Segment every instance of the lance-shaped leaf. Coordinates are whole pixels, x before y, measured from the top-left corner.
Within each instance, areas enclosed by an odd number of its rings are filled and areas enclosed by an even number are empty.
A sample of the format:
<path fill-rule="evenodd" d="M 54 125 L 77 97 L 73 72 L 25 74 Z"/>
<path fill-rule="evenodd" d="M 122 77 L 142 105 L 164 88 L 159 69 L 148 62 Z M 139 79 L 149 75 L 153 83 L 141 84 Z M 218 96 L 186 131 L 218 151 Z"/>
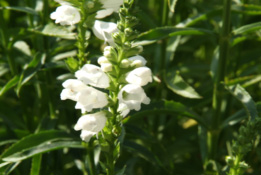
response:
<path fill-rule="evenodd" d="M 245 109 L 248 116 L 250 120 L 254 120 L 258 115 L 257 109 L 256 108 L 255 103 L 250 95 L 243 87 L 238 84 L 237 85 L 227 86 L 226 87 L 227 90 L 237 99 L 241 102 Z"/>
<path fill-rule="evenodd" d="M 11 146 L 2 154 L 0 158 L 5 161 L 10 162 L 15 162 L 23 160 L 34 156 L 40 154 L 50 151 L 67 147 L 74 148 L 82 148 L 81 143 L 80 141 L 75 141 L 75 140 L 71 135 L 61 131 L 52 130 L 50 131 L 46 131 L 35 134 L 30 135 L 25 137 Z"/>
<path fill-rule="evenodd" d="M 46 36 L 56 37 L 66 39 L 76 39 L 76 33 L 72 33 L 69 29 L 64 26 L 59 26 L 52 23 L 51 23 L 49 24 L 48 24 L 43 27 L 35 29 L 29 29 L 29 31 L 34 33 Z"/>
<path fill-rule="evenodd" d="M 258 23 L 254 23 L 242 26 L 234 30 L 233 32 L 235 35 L 247 33 L 259 30 L 261 29 L 261 22 L 256 22 Z"/>
<path fill-rule="evenodd" d="M 0 91 L 0 96 L 1 96 L 5 93 L 10 89 L 15 86 L 18 82 L 19 80 L 19 76 L 16 76 L 14 77 L 10 80 L 9 80 L 7 84 L 3 87 L 2 88 Z"/>
<path fill-rule="evenodd" d="M 128 115 L 132 116 L 128 118 L 125 118 L 124 122 L 135 120 L 139 119 L 140 117 L 153 115 L 160 114 L 167 114 L 173 116 L 180 116 L 178 115 L 185 116 L 191 118 L 195 120 L 203 126 L 207 128 L 208 128 L 208 126 L 204 120 L 194 112 L 187 107 L 181 103 L 172 101 L 162 100 L 160 101 L 156 101 L 152 102 L 148 105 L 143 105 L 140 111 L 139 112 L 135 112 L 133 111 Z"/>
<path fill-rule="evenodd" d="M 22 86 L 27 83 L 30 79 L 34 77 L 34 76 L 41 67 L 45 59 L 46 55 L 45 54 L 41 54 L 40 53 L 36 54 L 34 58 L 28 65 L 24 70 L 21 75 L 17 86 L 17 92 L 18 96 L 20 92 Z"/>
<path fill-rule="evenodd" d="M 159 40 L 163 39 L 167 37 L 177 36 L 178 35 L 212 35 L 213 33 L 212 31 L 204 29 L 196 28 L 188 28 L 176 27 L 172 27 L 166 26 L 168 27 L 159 27 L 148 31 L 141 34 L 138 38 L 138 40 Z"/>
<path fill-rule="evenodd" d="M 175 93 L 184 97 L 189 98 L 197 99 L 202 98 L 194 89 L 194 88 L 189 85 L 189 84 L 185 82 L 181 76 L 180 76 L 178 72 L 170 72 L 172 73 L 168 73 L 165 78 L 166 79 L 167 87 Z"/>
<path fill-rule="evenodd" d="M 7 9 L 8 10 L 12 10 L 26 13 L 34 15 L 38 15 L 38 13 L 33 9 L 29 7 L 15 7 L 7 6 L 5 7 L 0 7 L 0 10 Z"/>

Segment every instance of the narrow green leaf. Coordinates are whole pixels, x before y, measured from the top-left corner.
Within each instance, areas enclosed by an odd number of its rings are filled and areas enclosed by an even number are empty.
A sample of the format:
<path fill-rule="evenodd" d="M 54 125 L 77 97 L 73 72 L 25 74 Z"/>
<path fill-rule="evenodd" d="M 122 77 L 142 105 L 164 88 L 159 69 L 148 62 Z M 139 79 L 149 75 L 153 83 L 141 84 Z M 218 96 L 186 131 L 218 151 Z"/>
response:
<path fill-rule="evenodd" d="M 29 29 L 29 31 L 34 33 L 46 36 L 57 37 L 65 39 L 76 39 L 76 33 L 74 33 L 70 32 L 70 30 L 64 26 L 54 25 L 56 24 L 50 23 L 43 27 L 35 29 Z"/>
<path fill-rule="evenodd" d="M 15 86 L 18 82 L 19 80 L 19 76 L 16 76 L 14 77 L 10 80 L 9 81 L 0 91 L 0 96 L 1 96 L 5 93 L 10 89 Z"/>
<path fill-rule="evenodd" d="M 232 5 L 232 10 L 233 12 L 242 13 L 248 15 L 261 15 L 261 7 L 260 5 L 250 4 L 236 4 Z"/>
<path fill-rule="evenodd" d="M 41 162 L 42 158 L 42 154 L 40 154 L 35 156 L 32 158 L 32 160 L 31 173 L 29 174 L 34 175 L 39 175 L 40 174 Z"/>
<path fill-rule="evenodd" d="M 0 7 L 0 10 L 7 9 L 8 10 L 12 10 L 26 13 L 34 15 L 38 15 L 38 13 L 33 9 L 29 7 L 15 7 L 7 6 L 5 7 Z"/>
<path fill-rule="evenodd" d="M 259 30 L 261 29 L 261 22 L 256 22 L 258 23 L 254 23 L 242 26 L 234 30 L 233 32 L 235 35 L 247 33 Z"/>
<path fill-rule="evenodd" d="M 249 120 L 254 120 L 258 115 L 258 113 L 255 104 L 250 95 L 243 87 L 238 84 L 237 85 L 227 86 L 226 87 L 227 90 L 237 99 L 241 102 L 244 107 L 249 118 Z"/>
<path fill-rule="evenodd" d="M 138 40 L 160 40 L 165 38 L 168 37 L 176 36 L 181 35 L 212 35 L 213 33 L 214 32 L 205 29 L 195 28 L 186 28 L 172 27 L 166 26 L 168 27 L 159 27 L 148 31 L 141 34 L 138 38 Z"/>
<path fill-rule="evenodd" d="M 184 97 L 188 98 L 192 98 L 197 99 L 202 98 L 194 89 L 193 87 L 192 87 L 184 81 L 182 77 L 180 76 L 178 72 L 170 72 L 166 75 L 165 80 L 166 78 L 167 87 L 175 93 Z"/>
<path fill-rule="evenodd" d="M 10 144 L 18 141 L 16 140 L 5 140 L 0 142 L 0 146 L 7 145 L 5 144 Z"/>
<path fill-rule="evenodd" d="M 39 54 L 36 54 L 34 58 L 24 70 L 21 75 L 19 81 L 18 86 L 17 84 L 17 89 L 16 91 L 19 96 L 19 94 L 21 89 L 23 85 L 27 83 L 32 77 L 33 79 L 33 77 L 41 67 L 42 66 L 42 62 L 45 62 L 42 60 L 45 60 L 46 55 L 44 54 L 37 53 Z"/>
<path fill-rule="evenodd" d="M 119 171 L 118 171 L 116 175 L 124 175 L 125 169 L 126 169 L 126 165 Z"/>
<path fill-rule="evenodd" d="M 66 133 L 61 131 L 51 130 L 52 131 L 48 131 L 40 132 L 36 134 L 32 134 L 28 136 L 25 137 L 19 141 L 14 144 L 2 153 L 1 158 L 4 158 L 20 152 L 24 150 L 29 150 L 27 149 L 32 148 L 44 143 L 55 140 L 60 139 L 71 139 L 71 137 L 70 135 Z"/>
<path fill-rule="evenodd" d="M 170 11 L 173 13 L 175 13 L 175 8 L 178 0 L 168 0 L 169 4 Z"/>
<path fill-rule="evenodd" d="M 136 154 L 142 158 L 155 165 L 157 165 L 157 160 L 154 154 L 149 150 L 145 147 L 141 145 L 134 142 L 125 140 L 123 144 L 124 149 L 125 148 L 131 152 Z"/>
<path fill-rule="evenodd" d="M 68 140 L 62 141 L 54 141 L 54 140 L 47 142 L 41 144 L 28 149 L 22 150 L 9 156 L 3 158 L 4 161 L 13 162 L 21 161 L 34 156 L 55 150 L 66 148 L 84 148 L 81 143 L 81 141 L 73 141 L 73 139 L 68 138 Z"/>
<path fill-rule="evenodd" d="M 192 111 L 189 108 L 182 104 L 177 102 L 171 101 L 161 100 L 163 101 L 158 101 L 152 102 L 148 105 L 144 105 L 139 112 L 133 112 L 133 110 L 130 114 L 131 117 L 127 118 L 126 119 L 124 122 L 135 120 L 138 120 L 139 118 L 140 117 L 153 115 L 160 114 L 166 114 L 174 116 L 176 116 L 180 115 L 185 116 L 191 118 L 195 120 L 203 126 L 207 128 L 208 128 L 208 124 L 207 126 L 206 123 L 202 118 Z"/>

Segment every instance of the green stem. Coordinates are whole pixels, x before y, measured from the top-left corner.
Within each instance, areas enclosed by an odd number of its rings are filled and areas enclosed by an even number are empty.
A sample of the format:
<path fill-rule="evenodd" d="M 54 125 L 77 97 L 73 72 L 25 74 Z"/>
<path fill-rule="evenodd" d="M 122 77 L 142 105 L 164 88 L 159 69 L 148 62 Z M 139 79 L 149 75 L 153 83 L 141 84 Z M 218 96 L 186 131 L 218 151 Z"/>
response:
<path fill-rule="evenodd" d="M 223 110 L 222 107 L 222 102 L 224 98 L 224 88 L 222 84 L 223 83 L 225 79 L 226 67 L 227 62 L 226 61 L 228 57 L 229 46 L 230 34 L 230 26 L 231 4 L 231 0 L 224 0 L 223 3 L 224 3 L 223 18 L 223 24 L 222 29 L 220 33 L 220 44 L 219 42 L 220 47 L 219 56 L 218 69 L 216 77 L 214 81 L 214 88 L 212 105 L 213 109 L 211 128 L 208 135 L 208 148 L 209 146 L 208 155 L 209 159 L 215 159 L 217 151 L 217 147 L 220 131 L 220 122 Z"/>
<path fill-rule="evenodd" d="M 79 60 L 80 66 L 80 68 L 83 64 L 88 63 L 90 62 L 85 59 L 86 54 L 86 49 L 88 45 L 88 43 L 86 39 L 86 33 L 87 29 L 84 25 L 86 18 L 85 8 L 85 4 L 86 0 L 83 0 L 81 10 L 81 20 L 77 27 L 78 31 L 77 41 L 78 53 L 77 55 Z"/>
<path fill-rule="evenodd" d="M 7 58 L 10 69 L 12 75 L 16 75 L 18 72 L 17 67 L 16 69 L 16 64 L 12 56 L 11 55 L 12 44 L 9 43 L 9 37 L 6 24 L 5 20 L 3 16 L 4 10 L 1 10 L 0 13 L 0 32 L 2 40 L 2 46 L 3 44 L 5 54 Z"/>
<path fill-rule="evenodd" d="M 95 165 L 94 158 L 94 153 L 93 140 L 90 140 L 90 141 L 87 146 L 87 157 L 90 173 L 90 175 L 96 175 Z"/>

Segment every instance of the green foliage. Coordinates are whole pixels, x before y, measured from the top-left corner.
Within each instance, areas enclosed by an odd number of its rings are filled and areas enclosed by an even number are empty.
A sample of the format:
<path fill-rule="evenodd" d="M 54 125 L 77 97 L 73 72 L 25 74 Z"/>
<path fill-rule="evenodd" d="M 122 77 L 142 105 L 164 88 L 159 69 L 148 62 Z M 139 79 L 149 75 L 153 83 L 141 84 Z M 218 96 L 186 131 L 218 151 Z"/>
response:
<path fill-rule="evenodd" d="M 230 15 L 231 19 L 227 26 L 227 35 L 222 35 L 222 15 L 224 6 L 221 0 L 139 0 L 131 1 L 135 8 L 130 11 L 123 10 L 101 20 L 117 22 L 120 35 L 112 35 L 118 48 L 122 48 L 121 59 L 138 54 L 142 55 L 148 61 L 146 66 L 152 69 L 154 82 L 144 88 L 152 102 L 148 105 L 143 105 L 140 111 L 133 111 L 117 126 L 105 130 L 97 138 L 101 140 L 110 134 L 101 146 L 96 143 L 82 143 L 79 138 L 80 133 L 72 129 L 80 114 L 74 108 L 74 104 L 68 101 L 60 101 L 61 85 L 66 79 L 73 78 L 73 73 L 86 62 L 96 64 L 98 57 L 102 55 L 104 43 L 93 36 L 90 29 L 95 19 L 95 13 L 102 5 L 95 0 L 95 8 L 89 8 L 80 24 L 66 27 L 55 24 L 50 18 L 50 14 L 59 4 L 53 1 L 43 0 L 34 1 L 26 0 L 13 1 L 1 0 L 0 5 L 0 153 L 0 174 L 9 175 L 29 174 L 34 175 L 43 174 L 58 175 L 91 174 L 88 156 L 94 156 L 94 173 L 101 174 L 107 170 L 104 153 L 115 156 L 111 159 L 118 159 L 115 168 L 116 175 L 170 175 L 175 174 L 182 175 L 223 174 L 236 175 L 243 174 L 254 175 L 261 174 L 260 143 L 259 145 L 260 133 L 261 93 L 260 89 L 261 77 L 261 60 L 260 56 L 261 26 L 260 20 L 261 10 L 260 1 L 252 0 L 232 1 Z M 90 0 L 83 1 L 65 0 L 79 9 L 84 8 Z M 216 150 L 214 156 L 210 153 L 210 149 Z M 120 56 L 116 49 L 114 56 Z M 112 141 L 119 136 L 119 142 Z M 221 65 L 222 57 L 226 59 Z M 116 87 L 110 90 L 117 91 Z M 144 46 L 142 51 L 140 45 Z"/>

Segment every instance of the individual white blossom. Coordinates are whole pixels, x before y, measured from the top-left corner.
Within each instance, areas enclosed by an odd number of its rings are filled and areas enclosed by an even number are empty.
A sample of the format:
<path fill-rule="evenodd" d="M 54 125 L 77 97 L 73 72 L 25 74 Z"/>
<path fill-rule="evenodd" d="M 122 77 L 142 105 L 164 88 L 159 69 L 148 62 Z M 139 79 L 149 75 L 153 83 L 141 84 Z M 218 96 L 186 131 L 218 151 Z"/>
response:
<path fill-rule="evenodd" d="M 77 131 L 82 130 L 81 135 L 82 140 L 88 142 L 92 136 L 97 134 L 105 127 L 107 119 L 106 116 L 107 115 L 103 112 L 96 112 L 98 113 L 84 115 L 78 119 L 77 123 L 74 128 Z"/>
<path fill-rule="evenodd" d="M 87 87 L 82 81 L 74 79 L 69 79 L 65 81 L 62 85 L 65 89 L 62 90 L 61 95 L 60 95 L 62 100 L 70 99 L 74 101 L 77 101 L 77 94 L 81 91 L 83 91 Z"/>
<path fill-rule="evenodd" d="M 136 111 L 140 110 L 141 106 L 141 103 L 148 104 L 150 103 L 150 100 L 146 95 L 142 87 L 139 86 L 134 84 L 127 84 L 121 89 L 118 95 L 119 103 L 123 103 L 127 105 L 127 106 L 130 110 L 135 109 Z"/>
<path fill-rule="evenodd" d="M 104 9 L 97 12 L 96 18 L 99 19 L 103 18 L 110 15 L 114 12 L 117 12 L 118 11 L 120 7 L 123 3 L 124 0 L 101 0 L 99 1 L 103 4 L 102 6 Z"/>
<path fill-rule="evenodd" d="M 107 94 L 100 91 L 94 88 L 87 86 L 86 85 L 86 89 L 83 90 L 78 93 L 77 94 L 77 98 L 76 96 L 77 102 L 75 108 L 77 109 L 81 109 L 82 114 L 83 113 L 92 111 L 92 109 L 102 108 L 106 106 L 108 103 Z"/>
<path fill-rule="evenodd" d="M 54 22 L 56 23 L 60 23 L 62 25 L 71 25 L 75 24 L 79 22 L 81 18 L 80 13 L 77 8 L 73 7 L 69 5 L 63 5 L 58 7 L 57 7 L 56 11 L 52 13 L 51 12 L 50 18 L 56 21 Z"/>
<path fill-rule="evenodd" d="M 147 62 L 144 57 L 140 56 L 141 55 L 137 55 L 129 58 L 127 59 L 131 62 L 131 66 L 134 67 L 141 67 L 145 66 Z"/>
<path fill-rule="evenodd" d="M 82 68 L 75 73 L 75 76 L 80 80 L 86 84 L 88 84 L 97 87 L 101 88 L 105 88 L 109 87 L 109 83 L 110 81 L 108 76 L 103 72 L 101 68 L 95 65 L 89 64 L 85 64 Z"/>
<path fill-rule="evenodd" d="M 116 32 L 118 31 L 117 26 L 117 24 L 110 22 L 105 22 L 97 20 L 96 20 L 93 27 L 92 28 L 94 35 L 98 38 L 105 41 L 106 42 L 113 46 L 115 45 L 115 44 L 111 35 L 111 34 Z"/>
<path fill-rule="evenodd" d="M 151 70 L 147 67 L 138 67 L 140 68 L 136 68 L 127 74 L 126 78 L 125 78 L 128 83 L 137 85 L 142 86 L 144 86 L 150 82 L 152 82 L 152 75 Z"/>
<path fill-rule="evenodd" d="M 130 110 L 126 104 L 124 103 L 120 103 L 118 107 L 117 111 L 120 112 L 121 116 L 126 117 L 130 111 Z"/>

